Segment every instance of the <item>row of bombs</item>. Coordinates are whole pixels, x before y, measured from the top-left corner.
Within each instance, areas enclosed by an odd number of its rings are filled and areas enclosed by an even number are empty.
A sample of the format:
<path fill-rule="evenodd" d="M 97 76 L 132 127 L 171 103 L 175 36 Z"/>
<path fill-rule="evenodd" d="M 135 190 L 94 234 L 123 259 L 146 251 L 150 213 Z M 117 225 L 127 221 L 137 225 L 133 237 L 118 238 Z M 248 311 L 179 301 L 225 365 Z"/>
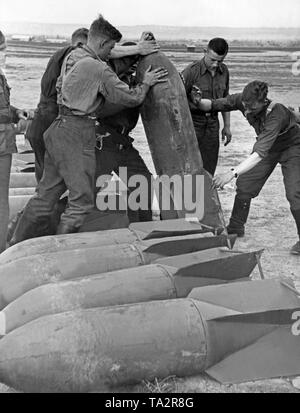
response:
<path fill-rule="evenodd" d="M 0 382 L 19 390 L 29 392 L 81 392 L 104 391 L 109 387 L 174 376 L 183 377 L 206 372 L 220 381 L 237 382 L 269 376 L 274 377 L 300 373 L 300 353 L 299 338 L 291 333 L 292 314 L 300 307 L 298 294 L 292 284 L 279 280 L 249 281 L 262 251 L 238 252 L 227 249 L 227 237 L 208 234 L 199 224 L 182 220 L 133 224 L 127 229 L 66 235 L 28 240 L 9 249 L 0 255 L 0 355 Z M 271 358 L 274 336 L 277 350 L 283 342 L 290 360 L 286 363 L 275 354 L 275 360 Z M 252 348 L 254 343 L 268 351 L 268 367 Z M 243 351 L 250 352 L 249 363 L 243 355 Z M 229 239 L 234 244 L 235 238 Z"/>
<path fill-rule="evenodd" d="M 283 334 L 285 346 L 291 345 L 289 353 L 293 366 L 293 373 L 299 374 L 298 357 L 299 340 L 291 334 L 290 321 L 295 310 L 300 307 L 297 292 L 291 284 L 279 281 L 248 281 L 263 251 L 237 252 L 227 249 L 228 239 L 224 236 L 213 236 L 197 223 L 177 220 L 170 221 L 133 224 L 126 229 L 40 238 L 26 241 L 7 250 L 0 257 L 0 373 L 0 381 L 21 391 L 36 392 L 74 392 L 103 391 L 109 386 L 116 386 L 175 375 L 181 377 L 207 372 L 213 377 L 224 382 L 236 382 L 266 377 L 290 375 L 292 370 L 283 363 L 268 363 L 274 367 L 270 373 L 262 361 L 254 370 L 255 352 L 243 372 L 234 357 L 242 357 L 241 365 L 245 365 L 243 350 L 248 351 L 254 341 L 266 340 L 272 334 Z M 34 174 L 12 174 L 10 194 L 11 213 L 17 213 L 34 193 L 35 179 Z M 259 319 L 259 328 L 250 328 L 255 317 Z M 230 244 L 234 247 L 235 237 L 230 237 Z M 247 317 L 237 322 L 237 317 Z"/>

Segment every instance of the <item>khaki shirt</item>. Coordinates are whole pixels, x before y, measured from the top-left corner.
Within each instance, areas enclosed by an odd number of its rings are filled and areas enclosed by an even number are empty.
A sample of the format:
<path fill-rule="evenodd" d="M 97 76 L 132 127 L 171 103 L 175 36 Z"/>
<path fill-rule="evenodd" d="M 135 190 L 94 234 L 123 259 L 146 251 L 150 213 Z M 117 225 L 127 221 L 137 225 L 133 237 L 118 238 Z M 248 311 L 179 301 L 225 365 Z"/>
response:
<path fill-rule="evenodd" d="M 122 105 L 125 107 L 133 107 L 138 106 L 142 103 L 146 96 L 148 89 L 146 85 L 138 85 L 134 88 L 130 89 L 126 83 L 122 82 L 109 66 L 95 55 L 96 54 L 86 46 L 76 49 L 67 56 L 62 67 L 61 75 L 57 82 L 58 100 L 58 104 L 62 104 L 68 108 L 76 115 L 81 116 L 94 114 L 96 110 L 100 111 L 106 100 L 114 104 Z"/>
<path fill-rule="evenodd" d="M 246 116 L 244 107 L 242 101 L 242 93 L 230 95 L 227 98 L 214 100 L 212 102 L 212 111 L 220 111 L 224 112 L 237 111 L 241 111 L 248 121 L 250 125 L 254 128 L 257 135 L 257 140 L 252 151 L 257 153 L 264 159 L 270 152 L 281 152 L 289 148 L 294 145 L 300 145 L 300 129 L 294 112 L 293 112 L 283 105 L 278 103 L 272 105 L 270 100 L 267 102 L 265 107 L 259 114 L 249 114 Z"/>
<path fill-rule="evenodd" d="M 199 61 L 193 63 L 188 66 L 181 74 L 184 81 L 185 86 L 188 98 L 189 98 L 193 86 L 195 85 L 201 90 L 203 99 L 215 99 L 224 98 L 228 96 L 229 92 L 229 72 L 227 66 L 223 63 L 220 64 L 217 69 L 214 78 L 206 66 L 204 58 Z M 199 115 L 200 111 L 192 106 L 191 108 L 192 114 Z"/>

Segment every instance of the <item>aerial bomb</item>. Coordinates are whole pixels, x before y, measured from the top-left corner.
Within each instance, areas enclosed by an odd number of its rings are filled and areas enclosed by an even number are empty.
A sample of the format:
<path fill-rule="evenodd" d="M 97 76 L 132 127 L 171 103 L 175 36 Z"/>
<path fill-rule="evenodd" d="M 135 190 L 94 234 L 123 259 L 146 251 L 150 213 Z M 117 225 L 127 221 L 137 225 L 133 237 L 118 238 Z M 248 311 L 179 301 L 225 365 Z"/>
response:
<path fill-rule="evenodd" d="M 82 392 L 105 391 L 115 386 L 139 383 L 144 380 L 163 379 L 172 376 L 182 377 L 200 374 L 206 371 L 212 375 L 217 372 L 221 376 L 241 381 L 252 379 L 300 375 L 300 337 L 292 334 L 292 315 L 299 307 L 299 296 L 279 281 L 268 280 L 202 288 L 191 294 L 194 298 L 160 301 L 76 311 L 42 317 L 15 330 L 0 340 L 0 381 L 13 388 L 27 392 Z M 283 358 L 277 358 L 282 352 Z"/>
<path fill-rule="evenodd" d="M 2 309 L 8 304 L 21 295 L 30 290 L 44 284 L 50 283 L 118 270 L 125 268 L 131 268 L 150 264 L 163 257 L 203 250 L 208 246 L 210 248 L 212 244 L 226 245 L 227 241 L 227 237 L 222 236 L 218 237 L 208 237 L 206 238 L 194 236 L 174 237 L 169 239 L 157 240 L 151 240 L 130 244 L 125 244 L 105 246 L 94 248 L 79 249 L 31 256 L 0 266 L 0 309 Z M 232 238 L 234 244 L 235 237 Z"/>
<path fill-rule="evenodd" d="M 18 259 L 33 255 L 84 248 L 90 248 L 108 245 L 114 245 L 127 243 L 131 243 L 144 240 L 198 234 L 205 233 L 209 230 L 197 222 L 189 222 L 184 219 L 176 219 L 178 220 L 160 221 L 155 221 L 139 223 L 131 223 L 128 229 L 121 229 L 105 231 L 50 236 L 30 239 L 17 244 L 9 248 L 0 255 L 0 264 L 4 264 Z"/>
<path fill-rule="evenodd" d="M 9 191 L 9 196 L 32 196 L 35 194 L 36 190 L 36 188 L 10 188 Z"/>
<path fill-rule="evenodd" d="M 37 183 L 36 178 L 34 173 L 11 173 L 10 178 L 10 188 L 29 188 L 36 187 Z"/>
<path fill-rule="evenodd" d="M 138 267 L 81 278 L 71 281 L 48 284 L 32 289 L 9 304 L 0 314 L 0 335 L 4 335 L 17 328 L 33 320 L 43 316 L 81 309 L 85 309 L 97 307 L 104 307 L 150 301 L 184 298 L 195 288 L 210 285 L 223 284 L 241 279 L 247 280 L 256 264 L 254 255 L 251 264 L 240 266 L 239 272 L 229 271 L 215 273 L 213 277 L 204 277 L 200 267 L 204 264 L 199 260 L 198 270 L 196 265 L 185 264 L 176 266 L 167 266 L 159 264 L 146 265 L 142 268 Z M 249 256 L 243 256 L 244 263 L 249 262 Z"/>
<path fill-rule="evenodd" d="M 141 108 L 141 116 L 156 172 L 159 177 L 165 175 L 171 178 L 177 176 L 194 178 L 192 187 L 193 199 L 198 199 L 195 195 L 202 187 L 203 195 L 200 201 L 203 205 L 202 216 L 198 216 L 201 222 L 212 227 L 218 227 L 223 226 L 220 216 L 221 206 L 212 188 L 212 177 L 203 168 L 203 164 L 192 119 L 184 85 L 174 65 L 161 51 L 142 58 L 137 68 L 137 80 L 142 80 L 145 72 L 150 65 L 154 69 L 163 66 L 168 72 L 167 82 L 158 84 L 151 88 Z M 181 218 L 189 215 L 184 203 L 181 208 L 177 208 L 178 202 L 175 197 L 175 191 L 170 190 L 174 205 L 172 210 L 165 210 L 161 208 L 162 219 Z M 203 182 L 196 188 L 196 176 L 203 176 Z"/>

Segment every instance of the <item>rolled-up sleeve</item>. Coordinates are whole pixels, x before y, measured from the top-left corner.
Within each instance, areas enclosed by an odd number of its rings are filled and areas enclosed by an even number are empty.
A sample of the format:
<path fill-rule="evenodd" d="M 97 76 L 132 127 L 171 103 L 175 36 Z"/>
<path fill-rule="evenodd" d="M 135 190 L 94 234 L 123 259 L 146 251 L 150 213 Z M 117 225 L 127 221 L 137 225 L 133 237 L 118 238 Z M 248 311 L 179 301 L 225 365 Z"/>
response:
<path fill-rule="evenodd" d="M 228 95 L 227 97 L 219 99 L 212 100 L 212 112 L 227 112 L 236 111 L 238 110 L 243 111 L 243 107 L 241 98 L 243 94 L 238 94 Z"/>
<path fill-rule="evenodd" d="M 123 105 L 126 107 L 132 107 L 139 106 L 144 100 L 149 89 L 147 85 L 141 84 L 131 89 L 126 83 L 122 82 L 114 72 L 107 66 L 103 72 L 103 73 L 99 88 L 99 92 L 111 103 Z"/>
<path fill-rule="evenodd" d="M 258 135 L 256 143 L 253 148 L 253 152 L 256 152 L 261 158 L 265 158 L 269 153 L 276 140 L 283 130 L 285 130 L 288 126 L 283 108 L 279 105 L 275 105 L 273 109 L 266 119 L 264 127 L 260 134 Z"/>
<path fill-rule="evenodd" d="M 181 77 L 183 80 L 187 94 L 189 94 L 191 91 L 192 87 L 194 84 L 194 79 L 193 75 L 192 64 L 185 69 L 181 72 Z"/>

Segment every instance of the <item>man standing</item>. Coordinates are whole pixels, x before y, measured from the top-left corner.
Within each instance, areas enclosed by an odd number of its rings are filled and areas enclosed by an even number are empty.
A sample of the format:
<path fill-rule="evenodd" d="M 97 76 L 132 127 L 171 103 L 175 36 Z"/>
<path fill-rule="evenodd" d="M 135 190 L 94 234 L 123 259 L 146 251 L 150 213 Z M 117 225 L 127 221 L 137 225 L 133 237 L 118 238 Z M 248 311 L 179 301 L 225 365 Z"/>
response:
<path fill-rule="evenodd" d="M 195 62 L 190 65 L 181 73 L 184 81 L 190 106 L 192 117 L 205 170 L 214 175 L 216 170 L 219 152 L 219 134 L 220 126 L 217 112 L 213 113 L 206 113 L 200 110 L 193 103 L 190 96 L 194 86 L 198 87 L 202 93 L 202 97 L 206 99 L 215 99 L 227 97 L 229 93 L 229 72 L 227 67 L 223 62 L 227 55 L 228 51 L 228 43 L 223 38 L 214 38 L 209 42 L 208 47 L 202 60 Z M 222 131 L 222 138 L 226 146 L 231 142 L 232 136 L 230 129 L 230 114 L 222 112 L 224 127 Z"/>
<path fill-rule="evenodd" d="M 142 103 L 151 86 L 163 81 L 168 72 L 160 68 L 152 71 L 149 67 L 141 84 L 132 89 L 122 82 L 105 62 L 116 44 L 122 37 L 121 33 L 101 16 L 92 23 L 89 33 L 87 45 L 76 49 L 65 59 L 61 74 L 61 88 L 57 101 L 61 103 L 60 114 L 44 135 L 46 148 L 44 173 L 36 194 L 29 202 L 21 218 L 11 241 L 11 245 L 37 235 L 37 227 L 40 231 L 39 235 L 43 235 L 43 227 L 48 224 L 49 217 L 54 206 L 64 192 L 69 189 L 69 203 L 61 218 L 57 234 L 73 233 L 78 231 L 88 213 L 94 208 L 95 151 L 96 136 L 95 131 L 95 111 L 107 101 L 129 107 L 135 107 Z"/>
<path fill-rule="evenodd" d="M 5 54 L 6 46 L 6 42 L 5 37 L 0 30 L 0 253 L 4 251 L 6 247 L 6 243 L 9 215 L 9 186 L 12 158 L 12 154 L 17 152 L 16 143 L 16 129 L 15 124 L 21 119 L 26 119 L 25 112 L 17 109 L 10 104 L 10 90 L 4 73 L 6 56 Z"/>

